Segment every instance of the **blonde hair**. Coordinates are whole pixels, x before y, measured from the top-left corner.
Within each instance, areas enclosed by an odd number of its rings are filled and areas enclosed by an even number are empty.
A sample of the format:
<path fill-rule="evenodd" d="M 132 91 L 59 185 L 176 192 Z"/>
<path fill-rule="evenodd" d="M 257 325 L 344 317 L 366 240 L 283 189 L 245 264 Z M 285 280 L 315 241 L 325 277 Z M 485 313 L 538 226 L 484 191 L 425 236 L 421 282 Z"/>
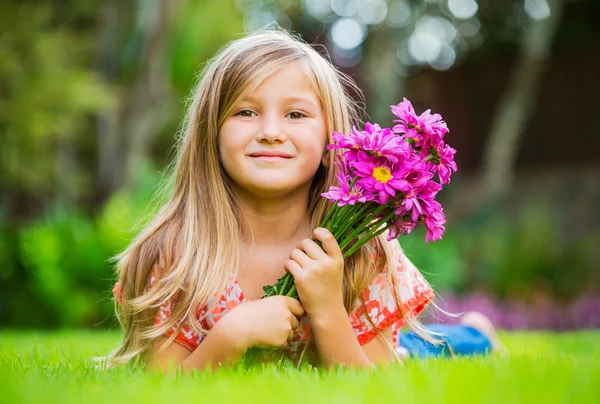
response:
<path fill-rule="evenodd" d="M 230 43 L 219 51 L 203 70 L 198 84 L 194 91 L 180 135 L 168 182 L 172 191 L 167 201 L 125 250 L 114 257 L 122 295 L 120 304 L 115 301 L 115 311 L 124 334 L 122 343 L 102 360 L 108 368 L 126 363 L 137 357 L 144 360 L 154 340 L 173 327 L 177 330 L 160 349 L 172 343 L 185 321 L 198 335 L 204 332 L 195 311 L 205 305 L 214 293 L 223 293 L 230 278 L 235 275 L 238 268 L 238 246 L 240 242 L 240 221 L 231 180 L 221 164 L 218 152 L 218 136 L 221 126 L 238 99 L 252 92 L 273 72 L 295 61 L 302 60 L 327 117 L 327 131 L 330 137 L 335 130 L 347 134 L 354 125 L 359 125 L 364 102 L 361 92 L 351 78 L 334 68 L 332 64 L 298 37 L 280 29 L 261 30 Z M 347 261 L 344 277 L 344 303 L 348 313 L 375 275 L 369 257 L 369 246 L 365 246 Z M 308 205 L 313 228 L 320 224 L 331 204 L 321 194 L 334 184 L 333 152 L 329 152 L 329 164 L 320 166 L 313 179 Z M 394 268 L 398 258 L 383 234 L 376 242 L 377 267 Z M 154 320 L 160 306 L 176 295 L 178 300 L 169 317 L 158 326 L 154 326 Z M 403 313 L 408 326 L 431 341 L 428 333 L 410 313 Z M 165 269 L 152 288 L 149 284 L 150 273 L 159 260 L 164 261 Z M 396 271 L 388 271 L 389 282 L 397 286 Z M 359 97 L 359 102 L 352 99 L 344 86 L 352 89 Z M 396 293 L 398 308 L 402 306 Z"/>

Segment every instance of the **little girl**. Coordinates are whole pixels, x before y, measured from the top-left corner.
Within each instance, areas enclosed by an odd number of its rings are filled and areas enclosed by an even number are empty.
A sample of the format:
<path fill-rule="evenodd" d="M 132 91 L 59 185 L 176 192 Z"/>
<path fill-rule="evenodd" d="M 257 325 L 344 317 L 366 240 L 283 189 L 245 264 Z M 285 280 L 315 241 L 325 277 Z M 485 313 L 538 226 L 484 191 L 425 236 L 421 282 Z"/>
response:
<path fill-rule="evenodd" d="M 123 343 L 107 357 L 109 367 L 140 357 L 151 369 L 167 370 L 173 365 L 185 371 L 236 363 L 250 347 L 281 349 L 294 360 L 306 359 L 323 366 L 371 367 L 396 361 L 397 330 L 404 325 L 426 341 L 437 341 L 415 318 L 434 298 L 433 290 L 401 250 L 397 241 L 388 242 L 384 233 L 344 262 L 337 242 L 326 228 L 317 228 L 331 204 L 321 196 L 334 182 L 333 153 L 325 149 L 334 131 L 348 133 L 354 125 L 360 125 L 358 104 L 349 97 L 346 86 L 361 94 L 351 79 L 338 71 L 312 47 L 286 32 L 265 29 L 233 42 L 220 51 L 205 68 L 193 98 L 179 142 L 172 179 L 173 192 L 152 221 L 117 258 L 119 280 L 115 288 L 117 315 L 124 331 Z M 264 285 L 274 284 L 288 270 L 294 277 L 300 301 L 279 295 L 262 299 Z"/>

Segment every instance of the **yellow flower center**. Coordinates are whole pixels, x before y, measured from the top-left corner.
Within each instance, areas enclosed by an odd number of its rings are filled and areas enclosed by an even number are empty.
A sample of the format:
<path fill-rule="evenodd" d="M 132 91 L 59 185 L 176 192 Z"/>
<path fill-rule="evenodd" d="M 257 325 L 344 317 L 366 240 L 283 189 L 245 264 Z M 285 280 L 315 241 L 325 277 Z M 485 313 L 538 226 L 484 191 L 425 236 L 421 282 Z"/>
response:
<path fill-rule="evenodd" d="M 375 167 L 373 171 L 373 176 L 378 182 L 386 184 L 392 177 L 391 173 L 387 168 L 383 167 Z"/>

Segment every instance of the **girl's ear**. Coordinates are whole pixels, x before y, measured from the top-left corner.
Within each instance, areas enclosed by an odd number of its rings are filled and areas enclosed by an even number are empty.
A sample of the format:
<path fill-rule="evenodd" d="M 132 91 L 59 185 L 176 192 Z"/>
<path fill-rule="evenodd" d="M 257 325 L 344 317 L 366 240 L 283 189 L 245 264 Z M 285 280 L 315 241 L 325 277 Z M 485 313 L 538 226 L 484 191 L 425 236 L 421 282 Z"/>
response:
<path fill-rule="evenodd" d="M 322 161 L 321 161 L 324 166 L 328 168 L 329 166 L 329 152 L 326 148 L 325 150 L 322 157 Z"/>

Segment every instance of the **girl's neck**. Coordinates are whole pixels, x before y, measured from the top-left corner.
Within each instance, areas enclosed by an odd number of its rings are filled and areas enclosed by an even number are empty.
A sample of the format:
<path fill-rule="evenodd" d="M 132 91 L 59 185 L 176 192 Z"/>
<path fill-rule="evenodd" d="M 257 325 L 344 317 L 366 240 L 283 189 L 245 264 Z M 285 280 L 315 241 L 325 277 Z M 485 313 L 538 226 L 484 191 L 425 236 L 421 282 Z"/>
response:
<path fill-rule="evenodd" d="M 238 192 L 240 213 L 242 226 L 242 242 L 256 246 L 273 246 L 292 243 L 311 235 L 311 221 L 307 211 L 309 189 L 307 188 L 282 197 L 274 198 L 258 198 L 243 192 Z"/>

